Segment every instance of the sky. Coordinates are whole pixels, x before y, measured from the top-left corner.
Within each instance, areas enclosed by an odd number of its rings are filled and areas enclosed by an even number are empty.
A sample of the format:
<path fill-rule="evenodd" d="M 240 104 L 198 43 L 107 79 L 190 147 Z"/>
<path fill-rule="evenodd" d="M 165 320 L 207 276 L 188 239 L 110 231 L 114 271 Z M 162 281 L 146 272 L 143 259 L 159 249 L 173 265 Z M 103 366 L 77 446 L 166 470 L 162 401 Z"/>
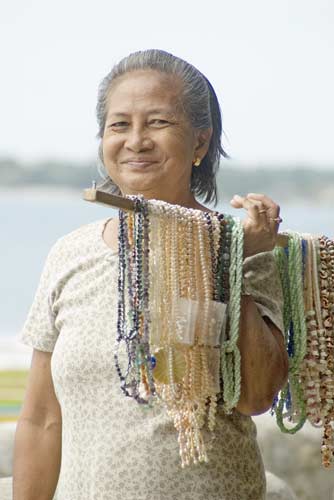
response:
<path fill-rule="evenodd" d="M 221 104 L 225 137 L 222 141 L 232 158 L 246 165 L 258 164 L 305 163 L 318 167 L 334 168 L 334 28 L 334 2 L 330 0 L 169 0 L 165 2 L 149 0 L 93 0 L 5 0 L 0 9 L 1 76 L 0 81 L 0 156 L 8 156 L 29 162 L 42 159 L 69 159 L 75 161 L 95 161 L 97 153 L 95 108 L 98 84 L 116 62 L 131 52 L 151 48 L 164 49 L 190 62 L 209 78 L 215 89 Z"/>

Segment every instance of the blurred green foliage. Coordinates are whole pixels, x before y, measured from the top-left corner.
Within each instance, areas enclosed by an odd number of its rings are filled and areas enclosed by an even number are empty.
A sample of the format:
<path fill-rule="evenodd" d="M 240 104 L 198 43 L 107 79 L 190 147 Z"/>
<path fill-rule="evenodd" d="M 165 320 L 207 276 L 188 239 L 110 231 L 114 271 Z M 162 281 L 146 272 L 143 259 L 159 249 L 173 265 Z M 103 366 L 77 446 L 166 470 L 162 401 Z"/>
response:
<path fill-rule="evenodd" d="M 318 168 L 313 170 L 311 166 L 291 165 L 273 166 L 269 164 L 256 167 L 246 167 L 238 164 L 234 161 L 226 160 L 221 164 L 217 177 L 217 182 L 220 195 L 227 199 L 237 193 L 243 195 L 249 192 L 264 193 L 273 198 L 278 198 L 282 201 L 309 201 L 322 203 L 334 201 L 334 168 Z M 2 188 L 16 188 L 46 186 L 75 189 L 89 187 L 94 179 L 99 183 L 102 179 L 95 162 L 87 162 L 77 163 L 69 161 L 58 161 L 50 160 L 40 161 L 33 164 L 24 164 L 9 158 L 0 158 L 0 184 Z"/>
<path fill-rule="evenodd" d="M 236 166 L 231 168 L 226 161 L 224 165 L 220 170 L 217 177 L 217 183 L 219 186 L 219 190 L 223 195 L 225 199 L 229 199 L 236 193 L 243 195 L 249 193 L 264 193 L 274 199 L 276 198 L 282 201 L 289 201 L 293 202 L 306 201 L 323 203 L 334 202 L 334 164 L 332 169 L 327 168 L 323 169 L 292 165 L 289 167 L 286 165 L 274 167 L 270 165 L 256 168 L 243 168 Z"/>
<path fill-rule="evenodd" d="M 13 421 L 17 420 L 23 400 L 28 376 L 28 370 L 5 370 L 0 372 L 0 422 Z"/>
<path fill-rule="evenodd" d="M 37 162 L 33 164 L 22 164 L 12 159 L 0 158 L 0 171 L 1 187 L 14 187 L 12 188 L 33 186 L 34 187 L 47 185 L 48 186 L 66 188 L 84 188 L 91 184 L 92 179 L 101 177 L 94 163 L 72 163 L 69 161 L 59 161 L 49 160 Z"/>

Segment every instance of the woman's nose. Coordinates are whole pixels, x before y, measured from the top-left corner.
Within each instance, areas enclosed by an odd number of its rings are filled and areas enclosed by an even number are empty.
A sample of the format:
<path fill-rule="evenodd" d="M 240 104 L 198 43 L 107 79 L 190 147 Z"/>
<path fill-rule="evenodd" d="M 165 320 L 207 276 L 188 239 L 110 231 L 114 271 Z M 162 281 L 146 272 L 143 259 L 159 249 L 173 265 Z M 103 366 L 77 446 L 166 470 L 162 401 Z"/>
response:
<path fill-rule="evenodd" d="M 127 133 L 125 146 L 129 149 L 135 151 L 139 151 L 149 149 L 151 149 L 153 145 L 153 142 L 149 135 L 148 131 L 146 129 L 137 127 L 136 128 L 132 127 Z"/>

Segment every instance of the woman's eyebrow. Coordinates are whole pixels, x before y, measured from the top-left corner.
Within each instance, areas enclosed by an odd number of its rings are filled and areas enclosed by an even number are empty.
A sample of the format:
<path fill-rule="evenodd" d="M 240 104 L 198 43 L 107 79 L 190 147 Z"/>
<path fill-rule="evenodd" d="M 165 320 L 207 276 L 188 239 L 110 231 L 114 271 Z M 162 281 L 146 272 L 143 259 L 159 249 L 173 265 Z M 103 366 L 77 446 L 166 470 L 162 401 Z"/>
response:
<path fill-rule="evenodd" d="M 176 112 L 169 109 L 161 108 L 156 108 L 152 109 L 146 110 L 147 114 L 159 114 L 159 113 L 167 115 L 171 117 L 175 116 Z M 125 112 L 117 111 L 115 112 L 111 112 L 108 117 L 109 120 L 112 117 L 126 117 L 130 116 L 130 114 Z"/>
<path fill-rule="evenodd" d="M 148 114 L 158 114 L 160 113 L 165 114 L 169 116 L 174 116 L 176 112 L 169 109 L 163 108 L 155 108 L 148 111 Z"/>

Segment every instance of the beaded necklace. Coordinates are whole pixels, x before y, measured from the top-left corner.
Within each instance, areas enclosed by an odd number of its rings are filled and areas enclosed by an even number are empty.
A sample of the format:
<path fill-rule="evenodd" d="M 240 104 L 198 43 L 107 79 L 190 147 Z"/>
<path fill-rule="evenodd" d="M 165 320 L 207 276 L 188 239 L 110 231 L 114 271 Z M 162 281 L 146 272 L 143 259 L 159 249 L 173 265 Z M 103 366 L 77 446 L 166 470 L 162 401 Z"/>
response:
<path fill-rule="evenodd" d="M 277 423 L 283 432 L 294 433 L 302 427 L 306 419 L 313 425 L 324 429 L 321 449 L 323 466 L 329 467 L 332 461 L 334 446 L 333 426 L 334 418 L 334 242 L 324 236 L 317 237 L 307 234 L 288 232 L 289 240 L 287 252 L 277 246 L 274 251 L 280 274 L 284 298 L 284 318 L 285 340 L 289 356 L 289 378 L 288 383 L 274 403 L 272 411 L 276 413 Z M 287 427 L 284 423 L 285 418 L 296 425 Z"/>
<path fill-rule="evenodd" d="M 213 444 L 218 395 L 222 395 L 225 412 L 230 412 L 239 400 L 241 379 L 240 372 L 240 355 L 237 344 L 239 330 L 243 253 L 243 228 L 239 219 L 214 212 L 204 212 L 166 203 L 160 200 L 146 200 L 141 196 L 130 196 L 135 202 L 135 210 L 131 213 L 119 210 L 119 258 L 117 343 L 114 356 L 116 368 L 124 394 L 135 399 L 142 406 L 151 406 L 156 401 L 163 402 L 177 429 L 182 468 L 195 462 L 208 462 L 208 451 Z M 223 324 L 227 303 L 230 326 L 228 338 L 222 338 Z M 125 349 L 127 356 L 127 367 L 120 367 L 119 348 Z"/>
<path fill-rule="evenodd" d="M 211 213 L 168 204 L 159 200 L 146 200 L 141 196 L 133 197 L 136 209 L 130 213 L 119 211 L 119 258 L 117 342 L 114 356 L 116 367 L 124 394 L 135 399 L 143 407 L 150 407 L 157 401 L 164 403 L 177 431 L 182 467 L 195 463 L 208 461 L 208 452 L 213 445 L 217 404 L 222 404 L 225 412 L 229 414 L 239 401 L 241 384 L 240 369 L 240 355 L 237 345 L 239 331 L 243 252 L 243 230 L 239 219 L 215 212 Z M 289 357 L 289 375 L 288 382 L 273 403 L 272 410 L 282 431 L 294 434 L 308 421 L 313 425 L 324 429 L 321 449 L 323 466 L 330 467 L 334 451 L 334 242 L 324 236 L 318 237 L 289 231 L 287 248 L 275 247 L 274 252 L 282 285 L 284 302 L 283 318 L 285 342 Z M 126 367 L 120 367 L 118 352 L 121 347 L 125 348 L 127 359 Z M 228 326 L 223 337 L 222 320 L 226 312 Z"/>

